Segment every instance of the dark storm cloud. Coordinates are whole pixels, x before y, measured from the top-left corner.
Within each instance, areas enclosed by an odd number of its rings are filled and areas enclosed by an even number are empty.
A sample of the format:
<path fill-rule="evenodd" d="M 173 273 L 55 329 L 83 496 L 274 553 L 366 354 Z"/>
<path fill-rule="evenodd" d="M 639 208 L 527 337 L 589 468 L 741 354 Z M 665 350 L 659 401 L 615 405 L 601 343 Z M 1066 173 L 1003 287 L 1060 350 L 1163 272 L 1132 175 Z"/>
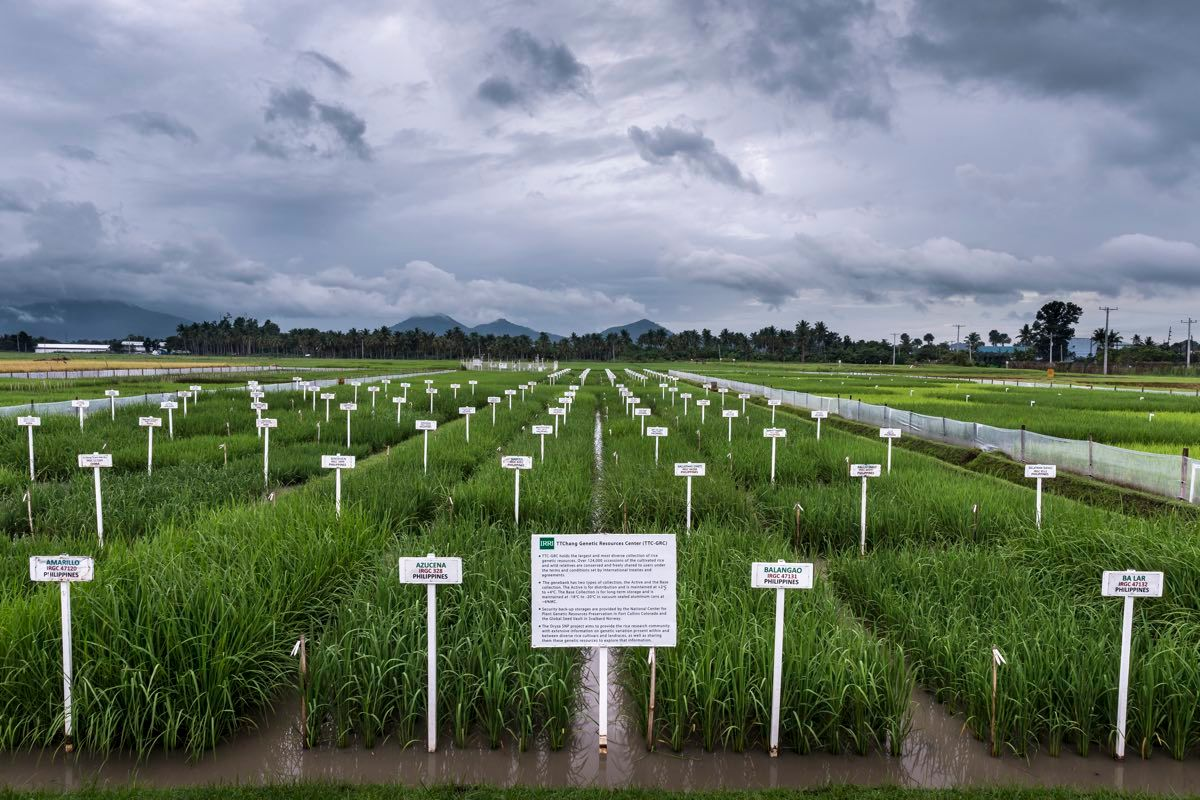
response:
<path fill-rule="evenodd" d="M 167 114 L 155 111 L 138 111 L 116 115 L 115 119 L 135 131 L 145 136 L 162 135 L 172 139 L 186 141 L 194 143 L 198 142 L 198 136 L 192 128 Z"/>
<path fill-rule="evenodd" d="M 13 192 L 0 188 L 0 212 L 9 212 L 26 213 L 32 210 L 30 206 Z"/>
<path fill-rule="evenodd" d="M 343 81 L 348 80 L 353 77 L 351 72 L 342 65 L 341 63 L 329 56 L 316 50 L 307 50 L 300 53 L 303 58 L 310 60 L 323 67 L 336 78 Z"/>
<path fill-rule="evenodd" d="M 628 135 L 643 160 L 651 164 L 662 165 L 678 161 L 693 173 L 723 184 L 760 195 L 762 190 L 754 176 L 745 173 L 729 158 L 717 150 L 714 141 L 706 136 L 699 130 L 686 130 L 669 125 L 656 127 L 647 131 L 635 125 L 628 128 Z"/>
<path fill-rule="evenodd" d="M 284 89 L 271 89 L 263 119 L 268 123 L 276 123 L 269 135 L 256 137 L 253 147 L 254 151 L 275 158 L 287 159 L 295 155 L 333 155 L 332 149 L 321 144 L 319 140 L 324 136 L 331 134 L 338 150 L 363 160 L 371 160 L 371 148 L 365 140 L 366 122 L 358 115 L 342 106 L 319 102 L 312 93 L 302 87 L 291 87 Z"/>
<path fill-rule="evenodd" d="M 101 160 L 97 153 L 89 148 L 81 146 L 68 144 L 63 144 L 56 149 L 61 155 L 69 159 L 84 162 L 99 162 Z"/>
<path fill-rule="evenodd" d="M 502 108 L 517 106 L 532 108 L 540 99 L 567 94 L 586 96 L 590 93 L 591 76 L 587 67 L 579 61 L 565 44 L 552 41 L 542 42 L 527 31 L 519 28 L 512 28 L 503 35 L 496 56 L 498 71 L 481 82 L 475 93 L 479 99 Z"/>
<path fill-rule="evenodd" d="M 1183 99 L 1193 97 L 1200 78 L 1200 4 L 1189 0 L 1154 0 L 1134 4 L 1117 0 L 1026 0 L 1016 3 L 987 0 L 916 0 L 910 16 L 913 32 L 902 41 L 908 63 L 940 73 L 950 82 L 1003 86 L 1039 98 L 1091 100 L 1124 117 L 1125 123 L 1109 123 L 1092 138 L 1092 150 L 1097 159 L 1142 168 L 1151 179 L 1166 183 L 1177 181 L 1195 168 L 1200 141 L 1200 105 Z"/>
<path fill-rule="evenodd" d="M 889 122 L 893 93 L 880 49 L 864 37 L 867 29 L 876 22 L 877 9 L 873 0 L 690 0 L 686 4 L 700 30 L 724 45 L 722 53 L 751 84 L 768 95 L 779 96 L 798 103 L 823 105 L 835 119 L 866 121 L 886 126 Z"/>

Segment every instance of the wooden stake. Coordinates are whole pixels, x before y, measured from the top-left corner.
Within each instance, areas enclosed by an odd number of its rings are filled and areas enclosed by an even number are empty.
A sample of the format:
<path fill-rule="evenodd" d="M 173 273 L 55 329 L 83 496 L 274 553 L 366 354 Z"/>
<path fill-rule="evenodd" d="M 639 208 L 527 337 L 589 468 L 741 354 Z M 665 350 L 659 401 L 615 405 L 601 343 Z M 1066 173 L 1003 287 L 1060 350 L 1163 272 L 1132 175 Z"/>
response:
<path fill-rule="evenodd" d="M 656 680 L 656 650 L 652 646 L 649 650 L 649 659 L 650 681 L 647 725 L 646 736 L 648 750 L 652 752 L 655 750 L 654 721 L 655 715 Z"/>

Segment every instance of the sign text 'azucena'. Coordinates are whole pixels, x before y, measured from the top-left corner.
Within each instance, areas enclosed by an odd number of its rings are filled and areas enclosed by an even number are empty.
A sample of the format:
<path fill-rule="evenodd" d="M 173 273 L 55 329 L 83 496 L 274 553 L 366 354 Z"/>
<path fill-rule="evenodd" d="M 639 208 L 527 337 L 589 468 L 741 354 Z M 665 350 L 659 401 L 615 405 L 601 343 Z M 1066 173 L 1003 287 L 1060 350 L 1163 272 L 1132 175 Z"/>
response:
<path fill-rule="evenodd" d="M 400 557 L 399 562 L 400 583 L 417 584 L 462 584 L 462 559 L 458 557 L 427 556 L 425 557 Z"/>

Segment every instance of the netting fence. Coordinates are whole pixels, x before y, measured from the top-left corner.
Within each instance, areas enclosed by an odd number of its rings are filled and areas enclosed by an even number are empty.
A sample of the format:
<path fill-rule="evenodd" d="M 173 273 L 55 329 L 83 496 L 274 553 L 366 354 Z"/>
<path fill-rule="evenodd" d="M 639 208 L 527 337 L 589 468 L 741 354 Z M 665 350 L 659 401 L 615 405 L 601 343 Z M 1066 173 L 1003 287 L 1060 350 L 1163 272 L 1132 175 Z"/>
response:
<path fill-rule="evenodd" d="M 1199 499 L 1196 482 L 1200 477 L 1200 458 L 1150 453 L 1106 445 L 1089 440 L 1075 440 L 1046 435 L 1022 429 L 1002 428 L 940 416 L 930 416 L 860 401 L 785 390 L 671 369 L 669 374 L 682 380 L 711 384 L 769 399 L 777 399 L 784 405 L 800 409 L 823 410 L 848 420 L 871 426 L 899 428 L 909 435 L 953 445 L 1000 453 L 1022 463 L 1055 464 L 1062 470 L 1112 483 L 1194 503 Z"/>

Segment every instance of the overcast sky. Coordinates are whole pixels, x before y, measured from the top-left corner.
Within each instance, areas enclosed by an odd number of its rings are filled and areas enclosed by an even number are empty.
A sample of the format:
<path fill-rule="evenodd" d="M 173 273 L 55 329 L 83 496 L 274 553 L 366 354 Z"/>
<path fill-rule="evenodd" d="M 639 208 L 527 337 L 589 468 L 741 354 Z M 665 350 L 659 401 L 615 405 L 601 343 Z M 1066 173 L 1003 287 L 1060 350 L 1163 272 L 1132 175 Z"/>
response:
<path fill-rule="evenodd" d="M 41 0 L 0 4 L 0 305 L 89 296 L 122 299 L 196 318 L 232 313 L 320 327 L 376 326 L 440 310 L 470 325 L 500 316 L 554 332 L 587 331 L 647 316 L 672 328 L 752 329 L 818 319 L 854 336 L 884 337 L 894 330 L 953 337 L 952 323 L 1013 332 L 1050 296 L 1083 305 L 1086 331 L 1103 323 L 1097 305 L 1118 305 L 1114 328 L 1160 336 L 1200 309 L 1200 4 L 1190 0 L 644 0 L 294 2 Z"/>

